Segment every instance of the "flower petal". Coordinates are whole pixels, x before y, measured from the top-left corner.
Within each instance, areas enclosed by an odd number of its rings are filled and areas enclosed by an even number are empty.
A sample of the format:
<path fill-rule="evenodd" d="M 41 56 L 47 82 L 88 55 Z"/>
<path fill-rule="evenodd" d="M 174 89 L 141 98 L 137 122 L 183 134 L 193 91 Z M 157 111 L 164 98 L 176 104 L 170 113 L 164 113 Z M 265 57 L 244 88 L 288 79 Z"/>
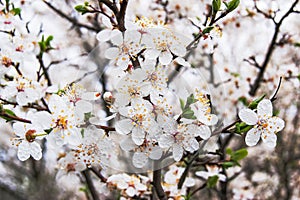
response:
<path fill-rule="evenodd" d="M 238 114 L 240 119 L 244 122 L 249 125 L 254 125 L 256 124 L 258 120 L 258 116 L 257 115 L 253 110 L 247 109 L 242 109 Z"/>
<path fill-rule="evenodd" d="M 100 31 L 96 36 L 97 40 L 101 42 L 105 42 L 109 40 L 110 39 L 112 30 L 107 29 Z"/>
<path fill-rule="evenodd" d="M 171 53 L 168 51 L 162 51 L 160 54 L 159 58 L 159 62 L 163 65 L 167 65 L 171 63 L 169 62 L 171 62 L 173 57 Z"/>
<path fill-rule="evenodd" d="M 272 133 L 276 133 L 280 131 L 285 127 L 285 123 L 281 118 L 277 117 L 271 117 L 273 118 L 269 118 L 267 122 L 268 126 L 267 125 L 267 130 Z"/>
<path fill-rule="evenodd" d="M 251 128 L 253 129 L 249 130 L 245 138 L 245 143 L 246 141 L 247 146 L 255 146 L 258 142 L 260 138 L 261 134 L 261 132 L 256 128 Z"/>
<path fill-rule="evenodd" d="M 120 53 L 118 48 L 114 47 L 110 48 L 105 51 L 105 57 L 108 59 L 115 59 L 119 54 Z"/>
<path fill-rule="evenodd" d="M 176 144 L 173 144 L 173 156 L 174 160 L 178 162 L 179 161 L 180 161 L 183 155 L 183 147 L 178 144 L 174 143 Z"/>
<path fill-rule="evenodd" d="M 133 159 L 132 162 L 133 160 L 133 165 L 138 168 L 141 168 L 145 166 L 148 161 L 148 158 L 145 153 L 141 152 L 135 152 L 132 159 Z"/>
<path fill-rule="evenodd" d="M 153 159 L 154 160 L 159 160 L 160 159 L 162 155 L 162 151 L 161 148 L 156 146 L 157 147 L 153 147 L 151 152 L 150 153 L 149 158 Z"/>
<path fill-rule="evenodd" d="M 30 143 L 30 153 L 32 157 L 36 160 L 40 160 L 42 157 L 42 150 L 40 146 L 37 142 L 34 142 Z"/>
<path fill-rule="evenodd" d="M 205 140 L 209 138 L 211 135 L 211 131 L 209 127 L 205 125 L 202 125 L 198 127 L 197 131 L 196 136 L 200 136 L 201 138 Z"/>
<path fill-rule="evenodd" d="M 258 104 L 257 109 L 257 113 L 260 119 L 262 116 L 263 118 L 270 117 L 273 115 L 273 107 L 271 101 L 267 99 L 264 99 Z"/>
<path fill-rule="evenodd" d="M 273 148 L 277 146 L 276 145 L 277 138 L 276 134 L 272 133 L 268 133 L 264 132 L 265 133 L 262 133 L 261 137 L 263 141 L 269 148 Z"/>
<path fill-rule="evenodd" d="M 30 155 L 30 150 L 29 143 L 25 141 L 23 141 L 20 145 L 19 143 L 17 155 L 19 160 L 24 161 L 28 159 L 29 159 Z"/>
<path fill-rule="evenodd" d="M 141 128 L 137 127 L 135 128 L 133 128 L 132 133 L 132 139 L 136 145 L 140 145 L 144 143 L 145 134 L 143 130 Z"/>
<path fill-rule="evenodd" d="M 115 30 L 111 33 L 111 42 L 115 45 L 120 46 L 123 42 L 123 35 L 121 31 Z"/>
<path fill-rule="evenodd" d="M 116 131 L 120 134 L 125 134 L 125 135 L 131 132 L 131 131 L 133 127 L 132 123 L 130 119 L 122 119 L 124 120 L 117 121 L 115 127 Z"/>

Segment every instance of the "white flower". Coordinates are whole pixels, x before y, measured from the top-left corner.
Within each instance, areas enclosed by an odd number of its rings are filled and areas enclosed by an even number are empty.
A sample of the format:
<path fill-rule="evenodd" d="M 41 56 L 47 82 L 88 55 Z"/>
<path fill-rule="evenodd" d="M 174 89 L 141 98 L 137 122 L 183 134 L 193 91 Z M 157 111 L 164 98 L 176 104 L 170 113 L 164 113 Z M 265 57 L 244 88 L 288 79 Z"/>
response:
<path fill-rule="evenodd" d="M 24 77 L 17 77 L 12 81 L 8 82 L 7 85 L 1 93 L 3 94 L 0 94 L 6 98 L 16 97 L 16 101 L 19 105 L 23 106 L 29 104 L 27 103 L 32 103 L 42 98 L 45 94 L 45 86 L 41 83 L 29 79 Z"/>
<path fill-rule="evenodd" d="M 49 101 L 48 107 L 51 112 L 51 114 L 45 111 L 35 113 L 32 118 L 32 122 L 40 125 L 45 129 L 52 129 L 48 137 L 53 137 L 57 144 L 58 145 L 62 145 L 66 143 L 76 146 L 80 144 L 81 136 L 80 130 L 77 126 L 83 122 L 83 116 L 77 115 L 75 111 L 74 105 L 69 102 L 66 102 L 64 98 L 57 95 L 52 95 Z"/>
<path fill-rule="evenodd" d="M 117 93 L 114 95 L 115 99 L 115 105 L 118 106 L 123 106 L 127 105 L 134 99 L 135 99 L 148 96 L 150 92 L 151 88 L 148 84 L 143 86 L 143 80 L 147 79 L 147 75 L 144 70 L 139 69 L 135 69 L 131 74 L 128 74 L 119 81 L 117 85 Z"/>
<path fill-rule="evenodd" d="M 247 109 L 242 109 L 239 113 L 239 118 L 244 122 L 249 125 L 254 125 L 254 127 L 250 130 L 248 132 L 245 138 L 245 141 L 248 146 L 253 146 L 257 144 L 260 138 L 264 141 L 263 142 L 267 144 L 267 146 L 274 148 L 276 145 L 277 138 L 276 133 L 280 131 L 284 128 L 285 124 L 285 122 L 281 119 L 279 117 L 273 116 L 273 109 L 272 104 L 270 100 L 265 99 L 258 103 L 257 109 L 257 113 L 256 114 L 253 110 Z"/>
<path fill-rule="evenodd" d="M 131 138 L 127 137 L 120 143 L 120 147 L 125 151 L 134 151 L 133 157 L 132 160 L 133 165 L 137 168 L 141 168 L 145 166 L 148 162 L 148 159 L 157 160 L 161 158 L 162 154 L 162 149 L 158 146 L 157 145 L 155 140 L 145 140 L 143 144 L 139 146 L 134 143 Z"/>
<path fill-rule="evenodd" d="M 208 164 L 207 167 L 206 165 L 207 171 L 198 171 L 195 173 L 196 175 L 201 177 L 207 180 L 209 177 L 218 176 L 218 180 L 224 182 L 226 180 L 226 176 L 224 174 L 220 174 L 221 170 L 222 169 L 215 165 L 210 166 Z"/>
<path fill-rule="evenodd" d="M 212 114 L 211 115 L 211 110 L 210 101 L 206 94 L 203 92 L 201 92 L 197 89 L 196 88 L 194 95 L 194 97 L 197 101 L 190 106 L 195 115 L 197 119 L 198 120 L 205 125 L 210 126 L 212 126 L 216 124 L 218 120 L 218 118 L 216 115 Z"/>
<path fill-rule="evenodd" d="M 141 99 L 136 99 L 132 101 L 131 106 L 124 107 L 119 109 L 120 114 L 127 118 L 121 120 L 117 122 L 115 127 L 117 132 L 121 134 L 127 134 L 131 133 L 132 139 L 136 145 L 140 145 L 143 144 L 146 137 L 146 134 L 152 135 L 156 133 L 157 133 L 158 125 L 155 121 L 153 116 L 152 113 L 153 108 L 152 104 L 148 101 Z"/>
<path fill-rule="evenodd" d="M 143 48 L 143 47 L 140 42 L 141 40 L 141 35 L 138 31 L 134 30 L 128 30 L 123 33 L 119 31 L 117 31 L 111 39 L 112 43 L 118 47 L 112 47 L 106 50 L 105 54 L 105 58 L 112 59 L 114 63 L 118 66 L 120 66 L 125 71 L 128 67 L 129 62 L 130 64 L 130 59 L 136 59 L 134 58 Z M 123 36 L 124 33 L 124 38 Z"/>
<path fill-rule="evenodd" d="M 122 174 L 118 174 L 110 176 L 107 180 L 107 184 L 112 185 L 125 192 L 126 196 L 132 197 L 136 195 L 138 196 L 140 195 L 147 190 L 147 185 L 140 180 L 142 180 L 141 178 L 134 175 L 132 175 L 130 176 L 124 173 Z"/>
<path fill-rule="evenodd" d="M 15 133 L 15 134 L 20 137 L 15 139 L 19 141 L 21 141 L 16 144 L 18 146 L 18 150 L 17 155 L 19 159 L 19 160 L 24 161 L 28 159 L 31 155 L 35 160 L 40 160 L 42 157 L 42 150 L 39 144 L 34 140 L 43 138 L 40 136 L 45 136 L 46 134 L 42 129 L 35 126 L 31 124 L 28 124 L 17 122 L 13 125 L 13 129 Z"/>
<path fill-rule="evenodd" d="M 180 124 L 177 123 L 174 119 L 170 119 L 170 120 L 163 122 L 165 123 L 159 123 L 163 125 L 162 126 L 164 134 L 161 135 L 158 140 L 159 146 L 162 148 L 172 148 L 173 156 L 173 157 L 175 161 L 179 161 L 182 157 L 184 152 L 184 150 L 188 151 L 192 153 L 199 149 L 199 144 L 195 137 L 196 137 L 194 129 L 194 127 L 190 125 Z"/>
<path fill-rule="evenodd" d="M 162 27 L 158 28 L 149 28 L 143 38 L 143 43 L 145 44 L 146 48 L 145 54 L 146 58 L 150 59 L 154 59 L 159 58 L 159 62 L 163 65 L 167 65 L 170 64 L 173 59 L 173 54 L 177 56 L 181 57 L 185 56 L 186 52 L 186 48 L 183 42 L 184 41 L 182 37 L 171 32 L 167 29 Z"/>

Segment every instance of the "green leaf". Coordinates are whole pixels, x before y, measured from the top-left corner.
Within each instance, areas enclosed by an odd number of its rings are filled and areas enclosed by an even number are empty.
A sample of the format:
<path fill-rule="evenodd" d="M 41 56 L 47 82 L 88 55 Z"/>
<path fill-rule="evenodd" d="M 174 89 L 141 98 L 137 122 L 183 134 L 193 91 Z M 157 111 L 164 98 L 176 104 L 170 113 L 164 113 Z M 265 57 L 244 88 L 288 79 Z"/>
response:
<path fill-rule="evenodd" d="M 248 131 L 252 128 L 253 128 L 253 125 L 248 125 L 244 122 L 240 122 L 242 123 L 236 123 L 236 128 L 235 126 L 236 130 L 234 131 L 239 134 L 244 133 Z"/>
<path fill-rule="evenodd" d="M 208 26 L 210 27 L 206 27 L 202 32 L 202 34 L 206 34 L 210 32 L 212 30 L 213 30 L 214 27 L 212 26 Z"/>
<path fill-rule="evenodd" d="M 8 109 L 4 109 L 0 112 L 7 115 L 9 115 L 7 116 L 0 116 L 2 118 L 6 120 L 6 122 L 12 121 L 12 120 L 9 116 L 15 116 L 17 115 L 12 111 Z"/>
<path fill-rule="evenodd" d="M 227 148 L 226 150 L 226 154 L 231 155 L 232 155 L 233 151 L 231 148 Z"/>
<path fill-rule="evenodd" d="M 294 44 L 295 47 L 300 47 L 300 42 L 297 42 L 295 43 Z"/>
<path fill-rule="evenodd" d="M 185 108 L 189 107 L 189 106 L 197 101 L 194 97 L 194 96 L 192 93 L 187 99 L 186 105 Z"/>
<path fill-rule="evenodd" d="M 300 82 L 300 73 L 297 77 Z"/>
<path fill-rule="evenodd" d="M 180 104 L 181 110 L 184 110 L 185 104 L 185 103 L 183 99 L 180 99 Z"/>
<path fill-rule="evenodd" d="M 54 38 L 51 34 L 50 37 L 49 35 L 45 42 L 46 46 L 49 47 L 51 46 L 50 43 L 53 39 Z"/>
<path fill-rule="evenodd" d="M 195 115 L 194 117 L 194 112 L 189 108 L 187 109 L 185 109 L 182 114 L 181 116 L 184 118 L 189 119 L 196 119 Z"/>
<path fill-rule="evenodd" d="M 234 152 L 232 156 L 231 155 L 231 160 L 234 161 L 239 161 L 246 157 L 248 154 L 248 153 L 247 149 L 243 148 L 241 149 L 240 149 Z"/>
<path fill-rule="evenodd" d="M 220 10 L 221 4 L 221 0 L 213 0 L 212 3 L 213 12 L 216 13 Z"/>
<path fill-rule="evenodd" d="M 76 7 L 75 5 L 75 10 L 83 15 L 84 14 L 88 12 L 89 11 L 87 7 L 85 6 L 87 5 L 77 5 Z"/>
<path fill-rule="evenodd" d="M 229 161 L 227 162 L 222 163 L 222 166 L 227 169 L 236 165 L 234 162 Z"/>
<path fill-rule="evenodd" d="M 11 11 L 15 16 L 18 15 L 22 14 L 21 13 L 21 8 L 13 8 Z"/>
<path fill-rule="evenodd" d="M 51 134 L 49 133 L 54 129 L 52 128 L 44 130 L 47 134 Z"/>
<path fill-rule="evenodd" d="M 239 77 L 241 75 L 238 73 L 232 72 L 229 74 L 235 77 Z"/>
<path fill-rule="evenodd" d="M 218 181 L 219 177 L 216 175 L 214 176 L 210 176 L 207 181 L 207 186 L 208 188 L 212 188 L 215 187 Z"/>
<path fill-rule="evenodd" d="M 247 98 L 243 96 L 241 97 L 239 97 L 238 101 L 242 102 L 246 107 L 248 104 Z"/>
<path fill-rule="evenodd" d="M 248 108 L 252 109 L 256 109 L 258 104 L 261 100 L 263 100 L 266 95 L 265 93 L 264 95 L 263 95 L 260 97 L 256 99 L 249 104 Z"/>
<path fill-rule="evenodd" d="M 240 0 L 234 0 L 230 1 L 227 5 L 225 4 L 227 8 L 227 12 L 231 12 L 237 8 L 240 3 Z"/>

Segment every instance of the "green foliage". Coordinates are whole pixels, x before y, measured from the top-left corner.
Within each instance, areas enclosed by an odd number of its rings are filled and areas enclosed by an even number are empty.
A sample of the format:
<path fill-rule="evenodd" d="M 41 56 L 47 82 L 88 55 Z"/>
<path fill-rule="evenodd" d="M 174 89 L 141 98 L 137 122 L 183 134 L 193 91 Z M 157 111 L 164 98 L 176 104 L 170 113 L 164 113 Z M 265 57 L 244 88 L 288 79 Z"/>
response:
<path fill-rule="evenodd" d="M 74 7 L 76 11 L 82 14 L 83 15 L 89 12 L 88 5 L 89 7 L 89 3 L 87 1 L 82 5 L 78 5 Z"/>
<path fill-rule="evenodd" d="M 230 148 L 227 148 L 226 150 L 226 154 L 230 156 L 230 157 L 229 161 L 224 162 L 222 165 L 223 167 L 227 169 L 234 166 L 240 166 L 239 160 L 240 161 L 245 158 L 248 154 L 248 153 L 247 149 L 243 148 L 236 151 L 234 151 Z"/>
<path fill-rule="evenodd" d="M 197 100 L 195 99 L 193 94 L 192 94 L 187 98 L 186 103 L 187 104 L 184 104 L 184 100 L 180 99 L 180 103 L 182 111 L 181 117 L 188 119 L 196 119 L 195 115 L 194 117 L 194 112 L 191 110 L 190 105 L 196 102 Z"/>
<path fill-rule="evenodd" d="M 1 107 L 1 113 L 0 117 L 6 120 L 6 122 L 8 122 L 14 120 L 9 117 L 10 116 L 14 117 L 17 115 L 11 110 L 7 109 L 3 109 L 2 104 Z M 4 115 L 6 116 L 3 116 Z"/>
<path fill-rule="evenodd" d="M 253 125 L 248 125 L 244 122 L 240 122 L 242 123 L 236 123 L 235 126 L 235 132 L 239 134 L 240 134 L 244 133 L 248 131 L 252 128 L 253 128 Z"/>
<path fill-rule="evenodd" d="M 227 8 L 226 10 L 228 13 L 231 12 L 237 8 L 240 3 L 240 0 L 232 0 L 228 3 L 224 2 L 224 3 Z"/>
<path fill-rule="evenodd" d="M 221 0 L 213 0 L 212 3 L 212 8 L 214 13 L 216 13 L 220 10 L 221 4 Z"/>
<path fill-rule="evenodd" d="M 43 35 L 41 40 L 42 41 L 38 42 L 40 49 L 40 53 L 43 54 L 44 52 L 48 52 L 49 50 L 53 49 L 53 48 L 50 43 L 53 39 L 53 36 L 52 35 L 48 36 L 46 40 L 45 39 L 44 35 Z"/>
<path fill-rule="evenodd" d="M 248 104 L 248 102 L 246 97 L 242 96 L 243 97 L 239 97 L 238 100 L 239 101 L 245 105 L 246 107 Z"/>
<path fill-rule="evenodd" d="M 295 43 L 294 44 L 295 47 L 300 47 L 300 42 L 297 42 Z"/>
<path fill-rule="evenodd" d="M 249 109 L 256 109 L 259 102 L 263 100 L 264 99 L 266 95 L 265 94 L 260 97 L 251 102 L 248 106 Z"/>
<path fill-rule="evenodd" d="M 215 187 L 218 181 L 219 177 L 216 175 L 212 176 L 210 176 L 207 181 L 207 187 L 210 188 L 211 188 Z"/>
<path fill-rule="evenodd" d="M 18 15 L 22 14 L 21 13 L 21 8 L 13 8 L 11 11 L 15 16 Z"/>
<path fill-rule="evenodd" d="M 210 33 L 211 29 L 212 31 L 214 27 L 213 26 L 209 26 L 205 28 L 202 32 L 202 34 L 205 34 Z"/>

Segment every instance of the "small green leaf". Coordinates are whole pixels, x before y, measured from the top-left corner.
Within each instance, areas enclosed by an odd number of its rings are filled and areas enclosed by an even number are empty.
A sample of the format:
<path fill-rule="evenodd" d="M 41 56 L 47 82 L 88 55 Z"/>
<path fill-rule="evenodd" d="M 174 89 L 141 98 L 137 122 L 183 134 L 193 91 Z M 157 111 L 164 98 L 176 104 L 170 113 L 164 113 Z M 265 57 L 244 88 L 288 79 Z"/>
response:
<path fill-rule="evenodd" d="M 51 34 L 50 37 L 49 35 L 45 42 L 46 46 L 49 47 L 51 46 L 50 43 L 53 39 L 54 38 Z"/>
<path fill-rule="evenodd" d="M 256 109 L 258 104 L 261 100 L 263 100 L 266 95 L 265 94 L 260 97 L 256 99 L 249 104 L 248 108 L 252 109 Z"/>
<path fill-rule="evenodd" d="M 222 163 L 222 166 L 227 169 L 236 165 L 234 162 L 229 161 L 227 162 Z"/>
<path fill-rule="evenodd" d="M 184 110 L 185 104 L 184 100 L 182 99 L 180 99 L 180 102 L 181 110 Z"/>
<path fill-rule="evenodd" d="M 49 133 L 54 129 L 52 128 L 44 130 L 47 134 L 51 134 Z"/>
<path fill-rule="evenodd" d="M 189 119 L 196 119 L 195 115 L 194 117 L 194 112 L 189 108 L 187 109 L 185 109 L 182 114 L 181 116 L 184 118 Z"/>
<path fill-rule="evenodd" d="M 248 153 L 247 149 L 243 148 L 241 149 L 240 149 L 234 152 L 232 156 L 231 155 L 231 160 L 233 161 L 237 161 L 236 162 L 241 160 L 247 156 L 248 154 Z"/>
<path fill-rule="evenodd" d="M 238 73 L 232 72 L 229 74 L 235 77 L 239 77 L 241 75 Z"/>
<path fill-rule="evenodd" d="M 207 186 L 208 188 L 212 188 L 215 187 L 218 181 L 219 177 L 216 175 L 214 176 L 210 176 L 207 181 Z"/>
<path fill-rule="evenodd" d="M 248 125 L 244 122 L 240 122 L 242 123 L 236 123 L 236 128 L 235 126 L 236 130 L 234 131 L 239 134 L 244 133 L 248 131 L 252 128 L 253 128 L 253 125 Z"/>
<path fill-rule="evenodd" d="M 84 14 L 88 12 L 89 11 L 87 7 L 85 6 L 87 5 L 77 5 L 76 7 L 75 5 L 75 10 L 83 15 Z"/>
<path fill-rule="evenodd" d="M 185 108 L 189 107 L 189 106 L 197 101 L 194 97 L 194 96 L 192 93 L 187 99 L 186 105 Z"/>
<path fill-rule="evenodd" d="M 230 1 L 227 5 L 225 4 L 227 8 L 227 12 L 231 12 L 237 8 L 240 3 L 240 0 L 234 0 Z"/>
<path fill-rule="evenodd" d="M 18 15 L 22 14 L 21 13 L 21 8 L 13 8 L 11 11 L 15 16 Z"/>
<path fill-rule="evenodd" d="M 300 42 L 297 42 L 295 43 L 294 44 L 295 47 L 300 47 Z"/>
<path fill-rule="evenodd" d="M 242 102 L 246 107 L 248 104 L 247 98 L 243 96 L 241 97 L 239 97 L 238 101 Z"/>
<path fill-rule="evenodd" d="M 7 115 L 9 115 L 7 116 L 0 116 L 2 118 L 6 120 L 6 122 L 12 121 L 12 120 L 9 116 L 15 116 L 17 115 L 12 111 L 8 109 L 3 109 L 1 112 Z"/>
<path fill-rule="evenodd" d="M 221 0 L 213 0 L 212 3 L 213 12 L 216 13 L 220 10 L 221 4 Z"/>
<path fill-rule="evenodd" d="M 297 77 L 300 82 L 300 73 Z"/>
<path fill-rule="evenodd" d="M 231 148 L 227 148 L 226 150 L 226 154 L 231 155 L 232 155 L 233 151 Z"/>
<path fill-rule="evenodd" d="M 210 32 L 212 30 L 213 30 L 214 27 L 212 26 L 208 26 L 210 27 L 206 27 L 202 32 L 202 34 L 206 34 Z"/>

